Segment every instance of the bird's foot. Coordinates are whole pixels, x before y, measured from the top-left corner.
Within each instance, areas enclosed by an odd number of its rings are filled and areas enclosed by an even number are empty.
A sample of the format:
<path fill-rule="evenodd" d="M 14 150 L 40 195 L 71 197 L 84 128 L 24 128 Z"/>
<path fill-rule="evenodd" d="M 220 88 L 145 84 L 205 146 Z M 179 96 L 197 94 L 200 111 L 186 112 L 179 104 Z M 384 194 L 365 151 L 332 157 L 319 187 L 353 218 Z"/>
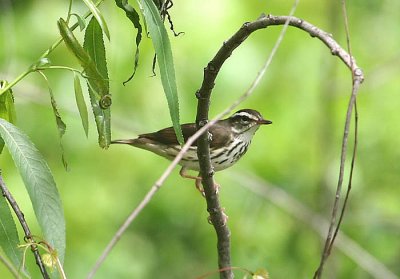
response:
<path fill-rule="evenodd" d="M 204 198 L 205 197 L 203 185 L 202 187 L 202 178 L 200 174 L 197 176 L 188 175 L 186 172 L 187 169 L 184 167 L 182 167 L 179 173 L 181 176 L 182 177 L 190 179 L 194 179 L 196 188 L 201 194 Z M 215 194 L 219 194 L 219 191 L 220 185 L 214 182 L 214 186 Z"/>

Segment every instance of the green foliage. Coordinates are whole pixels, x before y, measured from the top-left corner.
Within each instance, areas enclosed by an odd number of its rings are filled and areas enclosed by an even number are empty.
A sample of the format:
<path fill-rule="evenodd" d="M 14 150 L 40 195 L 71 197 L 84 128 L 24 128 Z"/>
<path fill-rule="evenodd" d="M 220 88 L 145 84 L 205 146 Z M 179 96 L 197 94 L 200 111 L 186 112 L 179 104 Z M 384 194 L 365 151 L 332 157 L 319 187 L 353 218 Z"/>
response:
<path fill-rule="evenodd" d="M 116 0 L 116 5 L 120 8 L 125 11 L 126 15 L 127 18 L 131 21 L 134 26 L 135 29 L 137 29 L 136 42 L 136 49 L 135 54 L 134 67 L 132 75 L 124 82 L 124 84 L 131 80 L 134 76 L 135 75 L 139 60 L 139 47 L 142 37 L 142 27 L 140 23 L 140 18 L 138 12 L 130 5 L 129 4 L 127 0 Z"/>
<path fill-rule="evenodd" d="M 11 261 L 16 269 L 22 266 L 22 250 L 18 249 L 19 239 L 17 229 L 14 222 L 12 215 L 5 198 L 1 196 L 0 201 L 0 246 L 3 250 L 6 255 Z"/>
<path fill-rule="evenodd" d="M 15 107 L 14 102 L 14 98 L 11 89 L 7 90 L 7 91 L 0 95 L 0 118 L 4 119 L 7 121 L 11 123 L 15 123 L 16 119 Z M 0 90 L 4 88 L 8 82 L 4 81 L 0 81 Z M 2 139 L 0 137 L 0 155 L 4 147 L 4 143 Z"/>
<path fill-rule="evenodd" d="M 74 86 L 75 98 L 78 109 L 82 123 L 86 136 L 87 137 L 88 137 L 89 125 L 88 114 L 86 104 L 84 99 L 79 77 L 75 72 L 74 74 Z"/>
<path fill-rule="evenodd" d="M 68 169 L 67 162 L 65 158 L 64 147 L 63 149 L 62 142 L 62 137 L 64 136 L 66 129 L 66 125 L 64 121 L 63 121 L 59 112 L 58 106 L 53 93 L 52 89 L 46 76 L 41 72 L 40 72 L 45 80 L 48 86 L 49 93 L 54 117 L 55 117 L 56 123 L 58 130 L 58 135 L 59 135 L 61 151 L 62 161 L 63 164 L 65 169 Z"/>
<path fill-rule="evenodd" d="M 88 89 L 91 102 L 92 110 L 94 114 L 98 132 L 99 140 L 98 138 L 99 144 L 102 148 L 106 148 L 110 145 L 111 138 L 110 107 L 111 103 L 104 103 L 104 100 L 108 100 L 110 98 L 107 68 L 106 64 L 104 42 L 103 42 L 101 29 L 97 21 L 93 17 L 86 29 L 84 47 L 82 47 L 64 20 L 60 18 L 58 25 L 60 33 L 63 38 L 65 43 L 77 59 L 84 69 L 84 71 L 87 76 Z"/>
<path fill-rule="evenodd" d="M 258 131 L 246 156 L 235 166 L 215 175 L 231 231 L 234 264 L 252 270 L 264 266 L 273 278 L 311 278 L 320 257 L 322 240 L 311 226 L 279 204 L 292 204 L 275 196 L 275 192 L 282 192 L 293 197 L 316 214 L 329 218 L 337 180 L 338 161 L 343 130 L 343 119 L 351 85 L 348 71 L 320 42 L 290 27 L 265 79 L 241 108 L 255 108 L 275 122 L 272 126 Z M 87 141 L 80 128 L 83 120 L 72 110 L 75 105 L 71 94 L 55 94 L 74 91 L 74 85 L 64 71 L 49 71 L 47 61 L 38 61 L 35 69 L 46 69 L 61 112 L 69 128 L 63 140 L 72 171 L 67 173 L 59 164 L 59 146 L 53 132 L 53 115 L 44 84 L 31 77 L 13 87 L 19 126 L 31 137 L 50 165 L 62 196 L 67 223 L 68 239 L 66 272 L 69 278 L 84 278 L 103 248 L 131 210 L 142 198 L 167 165 L 167 161 L 145 151 L 116 146 L 104 153 L 96 147 L 95 129 L 91 130 Z M 353 187 L 342 227 L 345 234 L 396 274 L 400 274 L 397 254 L 400 250 L 398 222 L 400 209 L 399 196 L 400 171 L 398 142 L 400 114 L 398 50 L 400 43 L 397 29 L 381 26 L 398 26 L 400 22 L 400 1 L 370 1 L 361 7 L 358 2 L 347 2 L 353 55 L 366 74 L 358 99 L 360 136 Z M 95 278 L 159 278 L 192 278 L 216 269 L 215 240 L 211 225 L 207 225 L 207 214 L 204 200 L 195 190 L 192 182 L 181 178 L 175 170 L 154 199 L 135 222 L 99 271 Z M 257 18 L 262 12 L 282 15 L 288 12 L 292 3 L 275 0 L 269 1 L 266 11 L 265 1 L 235 1 L 221 0 L 194 5 L 192 1 L 175 1 L 170 11 L 176 25 L 185 30 L 185 35 L 171 41 L 174 53 L 174 66 L 179 89 L 180 117 L 186 122 L 193 122 L 196 111 L 195 91 L 200 87 L 203 69 L 222 45 L 243 23 Z M 126 138 L 166 127 L 170 121 L 159 77 L 148 78 L 154 53 L 150 40 L 146 40 L 145 20 L 140 48 L 140 63 L 133 82 L 123 87 L 122 82 L 133 65 L 131 48 L 137 32 L 112 1 L 104 1 L 99 8 L 107 22 L 113 38 L 107 45 L 110 90 L 113 94 L 113 132 L 116 137 Z M 20 65 L 31 65 L 54 38 L 54 20 L 65 7 L 62 1 L 49 1 L 45 8 L 49 16 L 43 17 L 43 2 L 34 0 L 9 9 L 0 7 L 1 28 L 0 33 L 0 73 L 8 78 L 18 72 Z M 272 26 L 253 35 L 233 53 L 218 76 L 212 95 L 211 116 L 216 115 L 247 89 L 273 45 L 280 28 Z M 296 15 L 321 27 L 345 46 L 345 41 L 340 3 L 311 0 L 300 3 Z M 344 278 L 373 278 L 354 259 L 335 246 L 324 274 Z M 35 218 L 23 196 L 24 189 L 8 152 L 2 152 L 0 166 L 17 197 L 22 196 L 21 202 L 28 221 L 36 232 Z M 244 172 L 250 172 L 277 186 L 264 197 L 250 191 L 233 174 L 240 175 Z M 73 59 L 60 47 L 50 55 L 52 63 L 73 64 Z M 40 279 L 30 253 L 31 277 Z M 0 265 L 0 278 L 12 278 L 4 266 Z M 372 38 L 385 37 L 385 44 Z M 236 277 L 243 278 L 243 272 L 235 271 Z M 82 42 L 77 26 L 75 36 Z M 80 78 L 91 76 L 85 70 Z M 86 7 L 74 4 L 83 12 Z"/>
<path fill-rule="evenodd" d="M 65 248 L 65 225 L 63 209 L 56 185 L 50 170 L 45 160 L 27 136 L 17 128 L 7 121 L 0 119 L 0 135 L 3 139 L 13 159 L 15 164 L 19 171 L 28 193 L 37 219 L 43 233 L 46 242 L 57 251 L 61 262 L 64 260 Z"/>
<path fill-rule="evenodd" d="M 111 127 L 110 116 L 111 95 L 107 93 L 109 92 L 108 72 L 107 68 L 104 43 L 100 26 L 97 21 L 92 18 L 92 19 L 87 27 L 85 34 L 84 47 L 93 63 L 94 68 L 99 70 L 95 72 L 100 76 L 94 78 L 99 82 L 92 82 L 92 77 L 89 73 L 88 82 L 88 88 L 93 112 L 95 116 L 99 137 L 99 143 L 101 147 L 106 148 L 108 147 L 111 141 Z M 97 96 L 96 92 L 100 92 L 100 100 Z"/>
<path fill-rule="evenodd" d="M 172 52 L 169 38 L 157 8 L 151 0 L 140 0 L 144 11 L 144 16 L 146 20 L 147 27 L 150 34 L 157 57 L 160 73 L 162 83 L 168 104 L 172 123 L 178 140 L 182 145 L 184 141 L 179 121 L 179 107 L 178 96 Z"/>
<path fill-rule="evenodd" d="M 78 26 L 79 24 L 80 31 L 83 31 L 85 29 L 86 25 L 85 21 L 80 15 L 73 13 L 71 15 L 75 16 L 77 20 Z"/>
<path fill-rule="evenodd" d="M 103 17 L 102 15 L 94 3 L 90 0 L 83 0 L 83 1 L 87 6 L 101 28 L 109 40 L 110 40 L 110 36 L 108 28 L 106 22 Z"/>

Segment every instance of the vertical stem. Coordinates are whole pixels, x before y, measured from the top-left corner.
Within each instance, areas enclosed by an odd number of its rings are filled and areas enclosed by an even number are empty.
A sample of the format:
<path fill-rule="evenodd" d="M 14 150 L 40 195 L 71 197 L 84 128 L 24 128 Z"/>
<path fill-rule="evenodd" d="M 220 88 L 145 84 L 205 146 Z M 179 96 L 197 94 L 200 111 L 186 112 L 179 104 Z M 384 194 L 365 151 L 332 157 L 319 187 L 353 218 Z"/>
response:
<path fill-rule="evenodd" d="M 3 196 L 6 198 L 16 215 L 22 227 L 25 234 L 25 239 L 28 241 L 34 242 L 33 238 L 32 240 L 32 235 L 27 223 L 24 217 L 24 215 L 20 209 L 16 201 L 11 194 L 6 186 L 4 182 L 1 173 L 0 175 L 0 185 Z M 31 245 L 31 249 L 33 253 L 37 264 L 44 279 L 48 279 L 50 278 L 47 272 L 43 263 L 39 252 L 36 245 Z"/>

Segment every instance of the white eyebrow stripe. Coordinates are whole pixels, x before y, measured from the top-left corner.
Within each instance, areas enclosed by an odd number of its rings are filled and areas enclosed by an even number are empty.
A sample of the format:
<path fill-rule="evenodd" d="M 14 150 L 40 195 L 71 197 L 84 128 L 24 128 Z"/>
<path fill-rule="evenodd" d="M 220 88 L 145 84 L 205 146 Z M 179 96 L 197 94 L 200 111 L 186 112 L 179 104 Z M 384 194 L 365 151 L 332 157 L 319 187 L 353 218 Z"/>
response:
<path fill-rule="evenodd" d="M 245 116 L 251 119 L 256 121 L 260 119 L 259 118 L 253 115 L 246 112 L 241 112 L 234 115 L 237 116 Z"/>

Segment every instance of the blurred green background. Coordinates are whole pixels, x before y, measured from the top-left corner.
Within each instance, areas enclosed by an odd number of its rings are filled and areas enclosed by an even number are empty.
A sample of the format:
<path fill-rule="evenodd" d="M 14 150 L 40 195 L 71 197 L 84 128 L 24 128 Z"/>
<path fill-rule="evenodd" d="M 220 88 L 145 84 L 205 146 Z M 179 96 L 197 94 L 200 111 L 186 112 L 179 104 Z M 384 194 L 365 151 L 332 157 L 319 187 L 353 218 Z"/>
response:
<path fill-rule="evenodd" d="M 255 271 L 260 268 L 266 268 L 272 278 L 311 278 L 318 265 L 324 241 L 307 220 L 301 219 L 301 211 L 289 212 L 295 200 L 314 214 L 329 218 L 338 176 L 340 150 L 346 109 L 351 90 L 350 72 L 321 42 L 294 28 L 290 28 L 265 77 L 253 95 L 239 107 L 256 109 L 275 123 L 259 130 L 248 153 L 236 166 L 215 175 L 221 187 L 220 195 L 232 233 L 232 265 Z M 85 137 L 74 100 L 72 73 L 50 69 L 47 73 L 64 120 L 67 124 L 67 132 L 62 141 L 70 170 L 65 171 L 61 162 L 60 145 L 46 84 L 38 74 L 31 74 L 14 88 L 18 127 L 27 133 L 48 161 L 62 197 L 67 225 L 67 246 L 65 268 L 68 278 L 84 278 L 116 231 L 168 165 L 168 161 L 148 152 L 124 146 L 113 146 L 108 150 L 99 149 L 92 115 L 89 139 Z M 400 275 L 400 95 L 400 2 L 396 0 L 355 0 L 348 3 L 349 22 L 353 54 L 366 77 L 357 100 L 359 115 L 359 141 L 353 185 L 348 208 L 342 227 L 342 232 L 395 274 Z M 192 181 L 181 179 L 176 169 L 150 203 L 129 228 L 94 278 L 194 278 L 216 269 L 216 238 L 212 226 L 208 225 L 205 201 L 197 192 Z M 279 15 L 288 14 L 293 1 L 248 1 L 177 1 L 170 11 L 176 31 L 185 31 L 183 36 L 171 37 L 179 92 L 182 123 L 194 121 L 197 102 L 194 94 L 200 86 L 204 68 L 220 47 L 244 22 L 256 19 L 261 13 Z M 112 114 L 113 138 L 130 138 L 142 133 L 154 131 L 170 125 L 169 113 L 159 77 L 151 77 L 152 48 L 151 40 L 144 38 L 140 50 L 140 66 L 133 81 L 123 86 L 132 71 L 135 32 L 123 12 L 116 7 L 112 0 L 100 6 L 111 32 L 111 42 L 106 42 L 111 90 L 113 97 Z M 40 56 L 58 37 L 56 21 L 67 14 L 68 1 L 20 1 L 0 0 L 0 79 L 13 80 Z M 273 47 L 282 27 L 270 27 L 254 34 L 239 47 L 225 64 L 216 82 L 212 97 L 211 117 L 227 107 L 248 88 Z M 342 248 L 334 248 L 325 270 L 324 278 L 386 278 L 378 267 L 364 254 L 347 255 Z M 345 47 L 345 36 L 340 1 L 300 1 L 296 15 L 331 33 Z M 35 234 L 40 234 L 26 191 L 8 153 L 0 155 L 0 165 L 5 181 L 19 203 Z M 248 173 L 282 190 L 281 195 L 262 195 L 249 190 Z M 62 44 L 50 57 L 53 64 L 80 67 Z M 82 15 L 86 10 L 81 1 L 75 1 L 73 10 Z M 0 278 L 12 278 L 7 270 L 0 265 Z M 34 267 L 32 255 L 28 254 L 29 264 Z M 368 268 L 377 271 L 378 276 L 367 272 Z M 76 30 L 77 37 L 82 38 L 84 34 Z M 244 272 L 236 271 L 238 279 Z"/>

